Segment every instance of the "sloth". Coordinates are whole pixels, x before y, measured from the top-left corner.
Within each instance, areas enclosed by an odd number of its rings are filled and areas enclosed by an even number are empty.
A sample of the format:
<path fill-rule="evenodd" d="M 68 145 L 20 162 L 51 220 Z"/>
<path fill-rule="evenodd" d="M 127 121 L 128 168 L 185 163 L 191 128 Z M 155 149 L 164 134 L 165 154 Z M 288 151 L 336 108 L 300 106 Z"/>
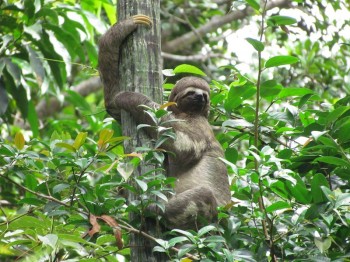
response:
<path fill-rule="evenodd" d="M 169 102 L 174 102 L 168 107 L 169 113 L 161 119 L 168 124 L 167 126 L 172 128 L 176 138 L 163 143 L 161 148 L 168 152 L 164 165 L 168 176 L 176 178 L 174 190 L 176 195 L 170 197 L 166 203 L 163 215 L 167 228 L 194 229 L 213 221 L 217 215 L 217 207 L 228 204 L 231 197 L 226 167 L 224 163 L 220 160 L 224 155 L 222 148 L 217 140 L 207 119 L 210 107 L 210 87 L 206 81 L 197 77 L 184 77 L 176 83 L 169 97 Z M 124 91 L 118 92 L 116 73 L 118 69 L 118 56 L 120 46 L 124 39 L 141 24 L 150 25 L 151 21 L 146 15 L 136 15 L 115 25 L 101 38 L 99 48 L 99 66 L 101 78 L 104 85 L 106 110 L 113 116 L 121 109 L 129 112 L 138 124 L 154 125 L 150 116 L 144 112 L 144 105 L 155 109 L 161 106 L 142 93 Z M 154 129 L 147 128 L 145 133 L 153 139 L 157 139 Z"/>

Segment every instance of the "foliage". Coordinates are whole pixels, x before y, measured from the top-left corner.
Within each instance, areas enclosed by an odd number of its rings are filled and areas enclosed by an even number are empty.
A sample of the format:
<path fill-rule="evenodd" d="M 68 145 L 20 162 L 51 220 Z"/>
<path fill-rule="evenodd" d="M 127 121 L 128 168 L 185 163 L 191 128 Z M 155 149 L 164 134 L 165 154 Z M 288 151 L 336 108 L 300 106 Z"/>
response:
<path fill-rule="evenodd" d="M 250 19 L 260 33 L 245 38 L 252 51 L 252 71 L 244 74 L 237 63 L 224 63 L 219 57 L 173 66 L 171 61 L 165 61 L 166 67 L 164 74 L 167 78 L 166 89 L 171 88 L 172 77 L 184 74 L 210 75 L 212 89 L 210 122 L 218 130 L 216 135 L 225 151 L 225 158 L 231 183 L 232 203 L 219 209 L 217 222 L 194 231 L 172 230 L 161 239 L 153 239 L 157 244 L 153 251 L 166 253 L 172 261 L 188 260 L 215 261 L 350 261 L 350 192 L 349 188 L 350 148 L 349 61 L 349 36 L 342 33 L 350 26 L 348 21 L 336 22 L 327 19 L 326 10 L 349 10 L 349 6 L 343 1 L 313 1 L 292 1 L 292 5 L 308 11 L 319 12 L 318 20 L 309 28 L 304 17 L 298 19 L 280 10 L 267 11 L 255 1 L 234 1 L 230 9 L 250 6 L 256 15 Z M 51 260 L 108 261 L 129 260 L 130 248 L 128 244 L 130 234 L 137 234 L 142 220 L 129 221 L 128 212 L 136 212 L 143 217 L 149 215 L 147 206 L 156 204 L 160 209 L 164 208 L 162 201 L 155 202 L 154 196 L 165 201 L 172 190 L 173 178 L 167 178 L 161 166 L 165 156 L 159 147 L 174 135 L 171 131 L 162 127 L 161 117 L 167 113 L 165 106 L 158 110 L 144 108 L 153 120 L 159 135 L 157 140 L 132 152 L 124 152 L 122 144 L 126 137 L 122 136 L 119 124 L 107 116 L 99 106 L 103 104 L 101 92 L 83 96 L 69 88 L 92 76 L 97 65 L 96 35 L 106 28 L 106 17 L 112 23 L 116 13 L 110 1 L 80 1 L 80 6 L 73 1 L 37 1 L 7 2 L 1 4 L 0 93 L 0 193 L 0 260 L 23 259 L 27 261 Z M 227 6 L 208 1 L 163 1 L 164 39 L 181 35 L 191 26 L 198 28 L 216 16 L 224 16 Z M 182 55 L 199 51 L 205 42 L 212 53 L 227 53 L 228 44 L 224 40 L 216 39 L 225 30 L 236 29 L 241 25 L 236 21 L 208 34 L 189 50 L 183 50 Z M 62 103 L 69 102 L 55 116 L 47 119 L 39 119 L 36 107 L 41 100 L 57 96 Z M 137 179 L 132 174 L 136 167 L 149 164 L 155 168 Z M 138 197 L 131 202 L 126 199 L 126 191 L 132 191 Z M 188 23 L 174 23 L 176 17 L 183 17 Z M 19 114 L 30 126 L 18 122 Z M 320 34 L 316 41 L 311 33 Z M 137 128 L 151 128 L 142 125 Z"/>

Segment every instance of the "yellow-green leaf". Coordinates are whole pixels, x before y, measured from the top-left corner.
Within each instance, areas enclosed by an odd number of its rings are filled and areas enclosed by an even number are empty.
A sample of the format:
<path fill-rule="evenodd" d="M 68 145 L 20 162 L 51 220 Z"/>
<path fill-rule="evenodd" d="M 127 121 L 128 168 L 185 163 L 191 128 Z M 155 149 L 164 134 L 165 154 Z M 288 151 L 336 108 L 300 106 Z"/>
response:
<path fill-rule="evenodd" d="M 77 136 L 73 144 L 73 147 L 77 150 L 83 145 L 85 141 L 87 136 L 87 132 L 80 132 Z"/>
<path fill-rule="evenodd" d="M 105 142 L 104 143 L 109 141 L 112 137 L 114 132 L 113 131 L 113 130 L 108 129 L 105 129 L 101 130 L 99 138 L 99 141 Z"/>
<path fill-rule="evenodd" d="M 76 148 L 73 146 L 67 143 L 61 142 L 57 143 L 56 142 L 56 146 L 64 148 L 69 150 L 73 152 L 76 152 Z"/>
<path fill-rule="evenodd" d="M 25 144 L 25 140 L 23 134 L 21 132 L 17 132 L 15 136 L 14 142 L 16 147 L 18 150 L 22 150 L 23 149 Z"/>

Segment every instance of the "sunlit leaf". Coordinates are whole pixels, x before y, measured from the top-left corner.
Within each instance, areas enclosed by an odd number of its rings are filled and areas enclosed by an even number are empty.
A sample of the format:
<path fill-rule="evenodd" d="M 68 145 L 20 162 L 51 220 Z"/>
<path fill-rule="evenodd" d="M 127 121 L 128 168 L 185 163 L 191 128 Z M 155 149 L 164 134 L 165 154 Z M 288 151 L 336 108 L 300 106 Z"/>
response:
<path fill-rule="evenodd" d="M 260 7 L 260 4 L 255 0 L 246 0 L 246 1 L 251 7 L 257 11 L 259 11 Z"/>
<path fill-rule="evenodd" d="M 267 68 L 275 67 L 284 65 L 288 65 L 293 64 L 298 62 L 300 60 L 296 57 L 292 56 L 276 56 L 271 58 L 266 61 L 265 66 Z"/>
<path fill-rule="evenodd" d="M 48 234 L 44 236 L 42 236 L 38 235 L 39 240 L 44 244 L 42 245 L 46 245 L 49 246 L 53 249 L 55 249 L 58 241 L 58 236 L 55 234 Z"/>
<path fill-rule="evenodd" d="M 196 75 L 206 76 L 206 74 L 201 70 L 195 66 L 187 64 L 182 64 L 178 66 L 172 71 L 176 74 L 183 73 L 197 74 Z"/>
<path fill-rule="evenodd" d="M 128 162 L 124 163 L 125 162 L 120 162 L 117 167 L 117 170 L 125 180 L 126 182 L 134 171 L 134 166 L 133 164 Z"/>
<path fill-rule="evenodd" d="M 267 24 L 270 25 L 274 26 L 279 25 L 291 25 L 297 23 L 297 20 L 294 18 L 288 16 L 284 16 L 276 15 L 274 16 L 272 16 L 267 19 Z"/>
<path fill-rule="evenodd" d="M 135 178 L 136 183 L 137 183 L 144 193 L 145 192 L 146 192 L 148 188 L 147 182 L 146 184 L 143 180 L 142 180 Z"/>
<path fill-rule="evenodd" d="M 253 46 L 256 51 L 261 52 L 264 50 L 264 45 L 261 41 L 251 38 L 246 38 L 247 41 Z"/>

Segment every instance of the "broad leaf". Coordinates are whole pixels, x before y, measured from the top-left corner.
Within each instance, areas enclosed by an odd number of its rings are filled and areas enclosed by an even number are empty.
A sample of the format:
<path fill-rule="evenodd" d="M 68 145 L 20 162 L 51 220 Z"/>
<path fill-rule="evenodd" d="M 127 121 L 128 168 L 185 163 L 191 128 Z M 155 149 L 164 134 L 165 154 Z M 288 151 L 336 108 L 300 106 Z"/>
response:
<path fill-rule="evenodd" d="M 178 66 L 172 71 L 176 74 L 183 73 L 197 74 L 196 75 L 206 76 L 206 75 L 203 71 L 196 67 L 192 65 L 186 64 L 182 64 Z"/>
<path fill-rule="evenodd" d="M 268 18 L 267 23 L 269 25 L 273 26 L 280 25 L 278 26 L 285 25 L 289 25 L 297 23 L 297 20 L 294 18 L 288 16 L 284 16 L 276 15 Z"/>
<path fill-rule="evenodd" d="M 288 65 L 293 64 L 298 62 L 300 60 L 296 57 L 292 56 L 276 56 L 271 58 L 266 61 L 265 66 L 267 68 L 275 67 L 284 65 Z"/>
<path fill-rule="evenodd" d="M 261 52 L 264 50 L 264 45 L 261 41 L 253 39 L 254 38 L 246 38 L 247 41 L 253 46 L 256 51 Z"/>

